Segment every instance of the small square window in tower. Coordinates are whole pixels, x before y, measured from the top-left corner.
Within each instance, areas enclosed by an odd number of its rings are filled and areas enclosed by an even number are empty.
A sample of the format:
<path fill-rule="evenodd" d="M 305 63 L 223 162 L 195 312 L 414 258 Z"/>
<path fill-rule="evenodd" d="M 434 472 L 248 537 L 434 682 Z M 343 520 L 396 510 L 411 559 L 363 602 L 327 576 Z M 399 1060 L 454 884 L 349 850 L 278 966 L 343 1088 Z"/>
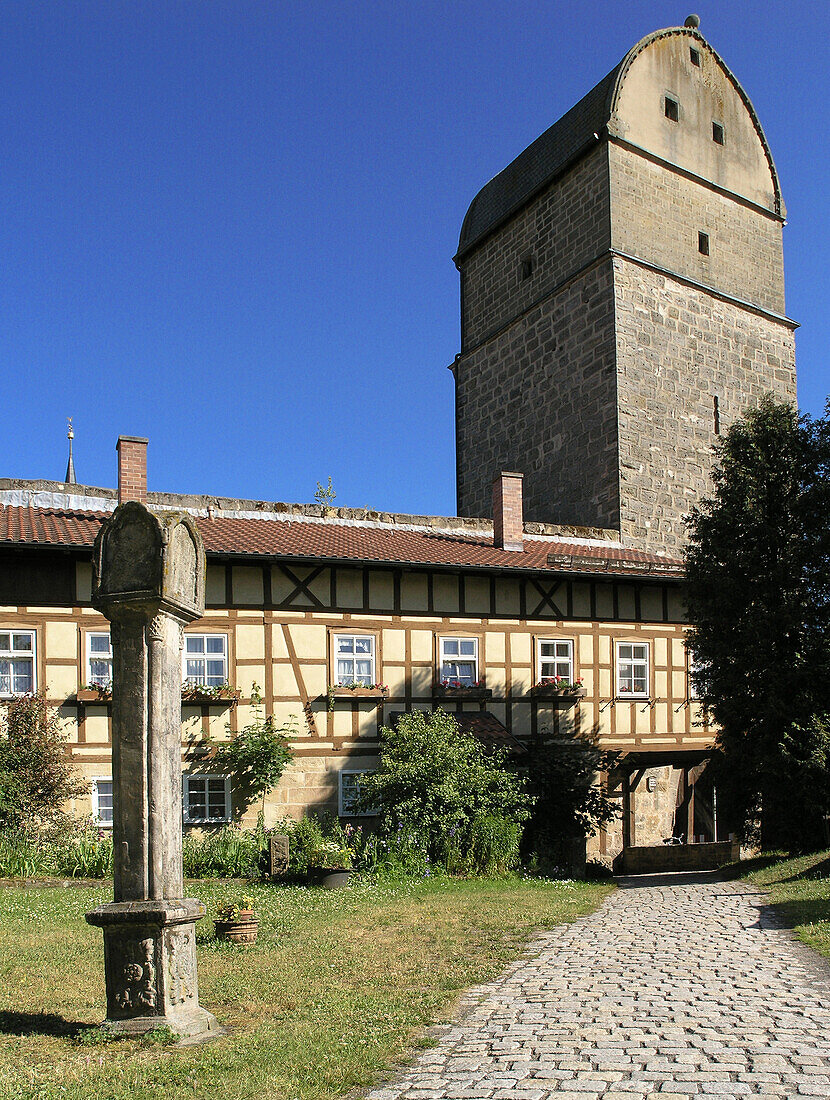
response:
<path fill-rule="evenodd" d="M 710 248 L 709 235 L 706 233 L 701 231 L 698 235 L 698 248 L 701 255 L 708 256 L 710 255 Z"/>
<path fill-rule="evenodd" d="M 723 125 L 713 120 L 712 127 L 712 138 L 715 143 L 722 146 L 725 144 L 725 134 Z"/>
<path fill-rule="evenodd" d="M 701 56 L 699 51 L 694 47 L 690 47 L 690 59 L 693 66 L 697 67 L 701 67 Z"/>
<path fill-rule="evenodd" d="M 679 120 L 679 104 L 677 100 L 667 95 L 664 100 L 664 109 L 665 117 L 671 121 L 676 122 Z"/>

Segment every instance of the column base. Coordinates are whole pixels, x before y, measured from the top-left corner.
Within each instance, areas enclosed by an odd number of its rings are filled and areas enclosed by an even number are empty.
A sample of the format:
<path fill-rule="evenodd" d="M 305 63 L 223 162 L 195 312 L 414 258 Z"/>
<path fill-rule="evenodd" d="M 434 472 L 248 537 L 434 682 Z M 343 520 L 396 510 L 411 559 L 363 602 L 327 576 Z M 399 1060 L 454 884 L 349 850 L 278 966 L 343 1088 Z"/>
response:
<path fill-rule="evenodd" d="M 107 998 L 107 1018 L 104 1025 L 108 1031 L 128 1035 L 140 1035 L 165 1026 L 181 1037 L 199 1036 L 220 1029 L 215 1018 L 199 1005 L 195 943 L 195 922 L 205 914 L 204 906 L 194 898 L 173 900 L 116 902 L 104 905 L 86 914 L 88 923 L 103 928 Z"/>

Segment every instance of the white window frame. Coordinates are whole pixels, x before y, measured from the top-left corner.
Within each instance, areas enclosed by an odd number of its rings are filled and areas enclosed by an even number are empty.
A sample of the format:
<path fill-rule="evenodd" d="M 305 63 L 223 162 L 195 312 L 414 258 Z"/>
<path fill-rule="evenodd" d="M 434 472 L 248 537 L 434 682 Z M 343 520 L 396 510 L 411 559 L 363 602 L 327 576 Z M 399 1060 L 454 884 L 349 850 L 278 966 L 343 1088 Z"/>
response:
<path fill-rule="evenodd" d="M 438 674 L 440 682 L 457 680 L 461 683 L 461 678 L 457 676 L 445 676 L 444 671 L 445 663 L 458 665 L 472 663 L 474 667 L 472 684 L 463 686 L 475 686 L 479 684 L 482 678 L 479 663 L 479 639 L 475 637 L 460 635 L 439 636 L 438 653 Z M 462 643 L 473 643 L 473 655 L 461 654 L 460 649 Z M 447 654 L 445 648 L 447 643 L 458 643 L 459 652 L 455 654 Z"/>
<path fill-rule="evenodd" d="M 229 682 L 229 638 L 227 633 L 217 632 L 185 632 L 182 653 L 182 684 L 194 687 L 214 687 Z M 219 685 L 210 684 L 207 675 L 207 661 L 220 659 L 217 653 L 207 654 L 207 642 L 208 638 L 212 639 L 223 638 L 224 649 L 221 655 L 224 666 L 224 674 Z M 187 666 L 188 656 L 192 660 L 200 660 L 204 662 L 205 670 L 204 679 L 190 679 L 187 674 Z M 201 638 L 205 643 L 205 650 L 203 654 L 188 654 L 187 649 L 188 639 Z"/>
<path fill-rule="evenodd" d="M 16 662 L 29 661 L 31 665 L 31 686 L 24 691 L 14 691 L 14 678 L 10 667 L 10 691 L 3 691 L 0 687 L 0 698 L 12 698 L 36 692 L 38 688 L 37 681 L 37 632 L 33 629 L 20 629 L 1 627 L 0 635 L 8 635 L 8 649 L 0 649 L 0 662 L 8 661 L 9 663 Z M 15 650 L 14 645 L 14 637 L 27 634 L 31 640 L 31 647 L 29 651 Z"/>
<path fill-rule="evenodd" d="M 112 684 L 112 670 L 113 664 L 111 632 L 102 630 L 86 631 L 85 640 L 85 683 L 90 686 L 95 686 L 100 682 L 92 677 L 92 660 L 104 660 L 109 662 L 110 676 L 106 682 L 108 686 Z M 107 637 L 109 641 L 109 649 L 107 654 L 99 653 L 92 654 L 91 645 L 92 637 Z"/>
<path fill-rule="evenodd" d="M 349 632 L 339 631 L 332 634 L 332 684 L 336 687 L 346 684 L 361 682 L 367 677 L 356 677 L 356 665 L 358 660 L 369 661 L 371 665 L 371 670 L 366 687 L 379 682 L 377 671 L 377 639 L 375 634 L 366 632 Z M 351 655 L 347 654 L 340 655 L 339 646 L 340 639 L 352 639 L 353 648 L 358 639 L 370 641 L 370 653 L 358 655 L 354 648 Z M 338 666 L 340 660 L 351 661 L 354 669 L 354 673 L 351 678 L 340 675 Z"/>
<path fill-rule="evenodd" d="M 574 661 L 574 654 L 575 648 L 573 639 L 549 637 L 538 637 L 536 641 L 537 675 L 537 683 L 546 678 L 552 678 L 543 671 L 543 663 L 552 663 L 556 666 L 567 660 L 568 672 L 565 678 L 570 683 L 574 683 L 575 676 Z M 557 648 L 563 646 L 567 647 L 567 656 L 557 655 L 553 657 L 542 655 L 542 645 L 553 645 Z M 553 675 L 558 676 L 558 672 Z"/>
<path fill-rule="evenodd" d="M 182 778 L 183 784 L 182 809 L 183 813 L 183 823 L 188 824 L 226 824 L 230 822 L 232 817 L 231 786 L 230 777 L 212 773 L 185 773 Z M 208 816 L 198 817 L 192 815 L 190 811 L 190 784 L 205 783 L 205 811 L 209 811 L 209 803 L 207 789 L 207 781 L 222 781 L 224 789 L 224 813 L 222 817 L 212 817 Z"/>
<path fill-rule="evenodd" d="M 373 809 L 359 812 L 351 801 L 353 796 L 352 792 L 344 788 L 344 778 L 355 776 L 370 775 L 375 773 L 375 769 L 345 769 L 340 771 L 338 785 L 339 789 L 338 812 L 339 817 L 354 817 L 377 816 L 378 811 Z"/>
<path fill-rule="evenodd" d="M 650 647 L 649 642 L 618 640 L 615 645 L 615 672 L 616 698 L 621 700 L 642 699 L 650 699 Z M 634 680 L 633 665 L 644 665 L 645 671 L 644 677 L 646 686 L 644 691 L 622 690 L 621 666 L 624 662 L 632 666 L 632 685 Z M 621 656 L 621 650 L 623 646 L 632 647 L 632 654 L 630 658 Z M 634 648 L 641 648 L 645 650 L 645 658 L 634 658 Z"/>
<path fill-rule="evenodd" d="M 101 777 L 94 777 L 91 781 L 92 816 L 96 823 L 102 828 L 112 828 L 114 815 L 114 788 L 112 777 L 103 776 Z M 108 820 L 102 819 L 100 815 L 101 811 L 100 800 L 101 793 L 99 784 L 107 782 L 110 786 L 109 796 L 111 801 L 110 812 L 113 816 Z"/>

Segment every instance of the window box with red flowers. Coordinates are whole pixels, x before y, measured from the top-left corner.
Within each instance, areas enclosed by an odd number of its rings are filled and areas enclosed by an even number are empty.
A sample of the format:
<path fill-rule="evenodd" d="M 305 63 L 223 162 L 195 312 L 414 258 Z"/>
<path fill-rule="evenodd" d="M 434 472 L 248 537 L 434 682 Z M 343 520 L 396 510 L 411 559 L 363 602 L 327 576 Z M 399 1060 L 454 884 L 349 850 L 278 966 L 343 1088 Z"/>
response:
<path fill-rule="evenodd" d="M 486 688 L 484 679 L 471 684 L 456 680 L 444 680 L 435 686 L 435 696 L 440 698 L 476 700 L 489 700 L 492 696 L 492 690 Z"/>
<path fill-rule="evenodd" d="M 573 703 L 586 696 L 586 692 L 581 678 L 571 681 L 563 677 L 544 677 L 532 688 L 532 694 L 538 698 L 550 699 L 563 702 L 564 704 Z"/>

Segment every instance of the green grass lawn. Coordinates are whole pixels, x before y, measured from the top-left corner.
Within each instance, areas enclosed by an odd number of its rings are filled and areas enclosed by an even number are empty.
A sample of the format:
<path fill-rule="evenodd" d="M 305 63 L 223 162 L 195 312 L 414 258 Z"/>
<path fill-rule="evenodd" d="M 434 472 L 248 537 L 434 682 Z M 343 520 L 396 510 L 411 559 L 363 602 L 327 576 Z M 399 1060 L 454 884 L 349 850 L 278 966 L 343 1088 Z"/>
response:
<path fill-rule="evenodd" d="M 501 881 L 422 881 L 377 886 L 359 883 L 339 892 L 280 886 L 253 886 L 260 915 L 259 943 L 249 949 L 216 943 L 208 917 L 198 925 L 200 1000 L 231 1033 L 200 1047 L 180 1049 L 156 1042 L 103 1041 L 94 1026 L 105 1017 L 102 935 L 84 922 L 84 912 L 111 898 L 111 886 L 0 888 L 0 1097 L 30 1100 L 149 1100 L 161 1091 L 170 1098 L 302 1100 L 335 1097 L 367 1086 L 417 1041 L 417 1030 L 449 1016 L 461 990 L 496 975 L 535 933 L 593 910 L 611 889 L 608 885 L 512 879 Z M 239 895 L 238 883 L 190 883 L 188 893 L 201 899 L 211 912 L 218 899 Z"/>
<path fill-rule="evenodd" d="M 767 890 L 771 901 L 779 914 L 802 941 L 825 956 L 830 957 L 830 850 L 795 858 L 783 858 L 779 855 L 762 855 L 741 865 L 740 872 L 743 877 Z"/>

